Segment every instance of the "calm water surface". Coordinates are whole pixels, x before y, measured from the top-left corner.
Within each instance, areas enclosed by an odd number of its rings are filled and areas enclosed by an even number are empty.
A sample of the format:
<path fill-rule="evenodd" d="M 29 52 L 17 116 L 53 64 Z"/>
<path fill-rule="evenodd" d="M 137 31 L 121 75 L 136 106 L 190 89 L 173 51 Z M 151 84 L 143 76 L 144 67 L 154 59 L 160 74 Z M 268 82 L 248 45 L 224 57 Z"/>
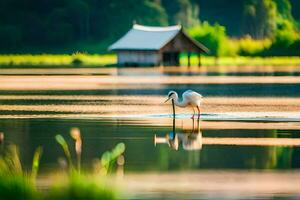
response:
<path fill-rule="evenodd" d="M 12 143 L 18 145 L 25 168 L 29 168 L 35 147 L 42 146 L 44 150 L 41 162 L 41 174 L 46 174 L 60 168 L 58 158 L 63 157 L 63 152 L 54 139 L 55 134 L 62 134 L 69 144 L 73 144 L 70 134 L 71 128 L 79 128 L 83 139 L 82 165 L 87 170 L 92 170 L 94 158 L 99 158 L 103 152 L 114 147 L 117 143 L 122 142 L 126 145 L 123 185 L 129 193 L 123 198 L 132 199 L 252 199 L 256 198 L 271 199 L 300 199 L 300 130 L 300 102 L 299 71 L 245 72 L 229 71 L 221 75 L 242 77 L 235 83 L 216 82 L 193 84 L 182 83 L 180 77 L 197 76 L 218 76 L 221 72 L 184 72 L 168 71 L 164 73 L 150 71 L 147 75 L 155 77 L 175 76 L 169 83 L 138 83 L 144 79 L 135 70 L 119 73 L 119 76 L 136 76 L 136 84 L 118 83 L 111 84 L 81 83 L 94 89 L 76 89 L 76 78 L 71 89 L 51 89 L 47 82 L 32 83 L 30 80 L 22 81 L 4 72 L 0 78 L 11 82 L 0 90 L 0 130 L 5 136 L 5 146 Z M 178 109 L 175 127 L 170 114 L 171 109 L 170 105 L 162 103 L 168 90 L 175 90 L 180 93 L 190 88 L 200 92 L 205 96 L 200 124 L 190 119 L 189 109 Z M 271 77 L 280 76 L 272 83 L 249 83 L 246 76 L 259 77 L 265 76 L 266 80 Z M 30 83 L 40 85 L 44 89 L 26 89 Z M 295 82 L 280 78 L 291 76 Z M 39 77 L 34 70 L 27 73 Z M 19 77 L 21 72 L 15 72 Z M 52 76 L 47 76 L 50 82 Z M 20 89 L 23 85 L 25 89 Z"/>
<path fill-rule="evenodd" d="M 24 163 L 30 165 L 34 149 L 41 145 L 44 147 L 44 152 L 41 166 L 42 170 L 50 170 L 58 167 L 57 158 L 64 154 L 54 139 L 55 134 L 61 134 L 67 139 L 70 144 L 73 142 L 69 135 L 71 128 L 77 127 L 81 130 L 83 141 L 83 162 L 85 167 L 90 168 L 93 158 L 99 157 L 105 150 L 113 148 L 118 143 L 123 141 L 126 145 L 126 171 L 130 172 L 143 171 L 165 171 L 213 169 L 296 169 L 300 167 L 299 145 L 300 145 L 299 139 L 289 146 L 284 143 L 275 145 L 255 144 L 251 143 L 251 137 L 260 141 L 267 138 L 275 138 L 279 140 L 283 138 L 295 139 L 300 138 L 300 131 L 291 129 L 289 130 L 271 129 L 223 129 L 222 122 L 216 122 L 214 128 L 202 129 L 197 130 L 197 125 L 195 121 L 195 130 L 192 129 L 192 120 L 177 120 L 176 137 L 179 137 L 177 146 L 178 150 L 168 142 L 175 143 L 172 126 L 167 124 L 165 125 L 155 125 L 155 119 L 150 123 L 143 123 L 139 121 L 115 120 L 53 119 L 21 119 L 15 120 L 5 119 L 0 122 L 1 131 L 5 133 L 7 143 L 13 143 L 19 145 Z M 188 127 L 184 129 L 180 127 L 182 123 L 188 123 Z M 223 144 L 225 138 L 231 139 L 228 144 Z M 170 138 L 169 141 L 165 140 L 161 141 L 167 134 Z M 249 144 L 244 144 L 243 138 L 248 140 Z M 189 140 L 183 136 L 191 136 Z M 212 141 L 208 140 L 213 138 L 218 140 Z M 157 119 L 157 124 L 159 124 L 160 119 Z M 193 149 L 193 141 L 196 149 Z"/>

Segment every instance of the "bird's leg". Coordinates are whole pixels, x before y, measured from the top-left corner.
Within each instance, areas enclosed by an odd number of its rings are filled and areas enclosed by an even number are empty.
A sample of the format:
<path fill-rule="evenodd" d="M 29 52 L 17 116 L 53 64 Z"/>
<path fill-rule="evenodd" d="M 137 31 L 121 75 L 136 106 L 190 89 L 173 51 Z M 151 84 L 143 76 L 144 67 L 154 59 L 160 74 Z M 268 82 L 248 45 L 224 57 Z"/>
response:
<path fill-rule="evenodd" d="M 200 110 L 199 106 L 197 106 L 198 114 L 198 119 L 200 119 Z"/>
<path fill-rule="evenodd" d="M 192 115 L 191 119 L 194 119 L 195 113 L 194 107 L 192 106 L 193 111 L 193 115 Z"/>
<path fill-rule="evenodd" d="M 198 117 L 197 122 L 197 133 L 201 132 L 200 131 L 200 119 Z"/>
<path fill-rule="evenodd" d="M 194 117 L 192 117 L 192 123 L 193 121 L 192 129 L 192 133 L 194 133 L 194 128 L 195 130 L 194 123 L 195 125 L 194 121 Z"/>

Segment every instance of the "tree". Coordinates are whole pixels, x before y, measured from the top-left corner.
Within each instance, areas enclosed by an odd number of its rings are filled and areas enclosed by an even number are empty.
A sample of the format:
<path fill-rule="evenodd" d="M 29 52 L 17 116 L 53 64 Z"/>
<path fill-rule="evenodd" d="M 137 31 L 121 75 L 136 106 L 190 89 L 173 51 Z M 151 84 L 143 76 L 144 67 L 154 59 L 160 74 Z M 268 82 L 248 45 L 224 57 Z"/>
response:
<path fill-rule="evenodd" d="M 168 15 L 168 21 L 171 25 L 180 23 L 181 24 L 185 27 L 190 27 L 198 25 L 200 21 L 199 18 L 199 6 L 193 2 L 189 0 L 162 0 L 162 4 L 165 8 Z"/>
<path fill-rule="evenodd" d="M 75 0 L 70 2 L 66 9 L 67 11 L 69 22 L 69 23 L 73 25 L 74 29 L 75 37 L 79 40 L 89 39 L 90 19 L 90 10 L 88 4 L 81 0 Z"/>
<path fill-rule="evenodd" d="M 17 48 L 18 46 L 18 45 L 22 39 L 22 33 L 19 27 L 18 26 L 8 25 L 6 26 L 0 26 L 0 39 L 1 47 L 4 48 L 8 49 Z"/>
<path fill-rule="evenodd" d="M 252 0 L 244 6 L 244 23 L 243 29 L 244 34 L 248 34 L 252 36 L 253 38 L 258 39 L 262 39 L 266 37 L 272 37 L 276 28 L 276 4 L 271 0 Z"/>
<path fill-rule="evenodd" d="M 209 49 L 211 54 L 217 56 L 223 55 L 225 52 L 225 44 L 227 39 L 226 35 L 226 31 L 225 27 L 218 24 L 211 25 L 207 22 L 205 21 L 200 25 L 193 27 L 188 30 L 189 34 L 196 40 L 204 44 Z"/>

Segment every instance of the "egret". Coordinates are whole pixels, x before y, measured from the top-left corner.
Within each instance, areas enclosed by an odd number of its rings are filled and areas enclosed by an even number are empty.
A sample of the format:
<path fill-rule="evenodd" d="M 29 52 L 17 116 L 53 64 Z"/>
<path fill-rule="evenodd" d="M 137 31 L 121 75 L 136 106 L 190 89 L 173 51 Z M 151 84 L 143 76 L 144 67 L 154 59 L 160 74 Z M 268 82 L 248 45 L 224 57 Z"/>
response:
<path fill-rule="evenodd" d="M 179 107 L 188 107 L 188 106 L 192 107 L 193 111 L 193 115 L 192 118 L 194 118 L 195 114 L 195 110 L 194 108 L 196 107 L 198 111 L 198 120 L 200 117 L 200 106 L 202 99 L 202 95 L 196 92 L 191 90 L 186 90 L 182 95 L 182 101 L 179 101 L 177 92 L 173 91 L 171 91 L 168 93 L 168 97 L 165 103 L 170 100 L 172 100 L 173 108 L 173 114 L 175 118 L 175 109 L 174 104 Z"/>

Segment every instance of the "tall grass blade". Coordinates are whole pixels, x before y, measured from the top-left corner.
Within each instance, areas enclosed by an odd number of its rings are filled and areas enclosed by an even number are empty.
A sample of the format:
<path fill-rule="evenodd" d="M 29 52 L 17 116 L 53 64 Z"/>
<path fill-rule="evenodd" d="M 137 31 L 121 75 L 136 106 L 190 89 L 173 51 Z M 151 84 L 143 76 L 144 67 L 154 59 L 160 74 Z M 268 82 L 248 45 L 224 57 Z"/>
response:
<path fill-rule="evenodd" d="M 64 152 L 69 164 L 70 169 L 73 169 L 73 165 L 70 151 L 68 145 L 65 140 L 62 136 L 58 134 L 58 135 L 55 136 L 56 141 L 60 144 L 63 149 Z"/>
<path fill-rule="evenodd" d="M 70 132 L 71 136 L 75 141 L 75 150 L 77 158 L 77 169 L 80 174 L 81 168 L 81 159 L 82 145 L 82 141 L 80 132 L 79 128 L 72 128 Z"/>
<path fill-rule="evenodd" d="M 9 145 L 7 149 L 5 157 L 4 156 L 4 161 L 8 169 L 7 168 L 9 174 L 15 174 L 22 175 L 23 173 L 21 162 L 19 156 L 19 151 L 16 145 Z"/>
<path fill-rule="evenodd" d="M 31 177 L 34 182 L 36 179 L 37 174 L 39 169 L 40 161 L 40 160 L 42 153 L 43 150 L 41 146 L 40 146 L 35 150 L 33 158 L 32 165 Z"/>

